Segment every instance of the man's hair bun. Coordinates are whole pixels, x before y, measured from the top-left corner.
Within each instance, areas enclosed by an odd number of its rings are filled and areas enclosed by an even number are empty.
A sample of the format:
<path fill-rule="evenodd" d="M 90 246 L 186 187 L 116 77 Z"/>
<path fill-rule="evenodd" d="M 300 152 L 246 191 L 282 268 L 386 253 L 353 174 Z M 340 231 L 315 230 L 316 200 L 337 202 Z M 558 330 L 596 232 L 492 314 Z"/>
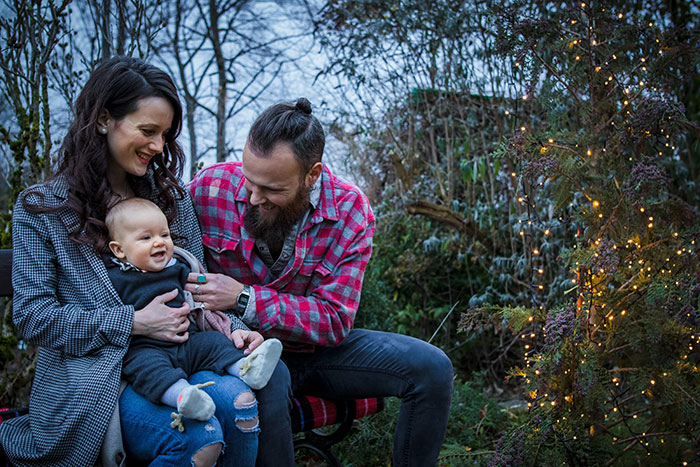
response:
<path fill-rule="evenodd" d="M 311 114 L 312 113 L 311 104 L 308 99 L 307 99 L 303 97 L 297 100 L 295 105 L 296 109 L 301 111 L 307 114 Z"/>

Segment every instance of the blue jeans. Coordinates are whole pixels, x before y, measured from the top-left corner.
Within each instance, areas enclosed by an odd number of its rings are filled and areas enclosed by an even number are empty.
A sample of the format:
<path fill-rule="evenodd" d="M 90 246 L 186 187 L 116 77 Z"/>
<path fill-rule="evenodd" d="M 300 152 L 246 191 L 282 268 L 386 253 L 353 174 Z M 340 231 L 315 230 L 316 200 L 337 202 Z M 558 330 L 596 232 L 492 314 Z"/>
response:
<path fill-rule="evenodd" d="M 435 466 L 446 430 L 453 388 L 453 369 L 449 358 L 439 349 L 421 340 L 398 334 L 359 329 L 354 329 L 340 345 L 335 347 L 317 347 L 313 354 L 285 353 L 283 359 L 289 371 L 280 364 L 267 386 L 255 393 L 259 402 L 261 431 L 257 466 L 294 466 L 290 416 L 290 393 L 301 393 L 331 398 L 398 397 L 402 399 L 394 437 L 393 466 Z"/>
<path fill-rule="evenodd" d="M 250 420 L 257 416 L 257 405 L 240 408 L 235 407 L 234 401 L 242 393 L 250 390 L 247 385 L 237 378 L 229 375 L 219 375 L 210 371 L 199 371 L 189 378 L 190 383 L 198 384 L 213 380 L 216 384 L 203 389 L 211 396 L 216 405 L 215 415 L 207 422 L 183 419 L 185 429 L 182 433 L 170 427 L 171 413 L 178 411 L 171 407 L 153 404 L 127 386 L 120 398 L 120 414 L 124 447 L 127 452 L 127 465 L 173 466 L 193 465 L 192 460 L 193 455 L 202 448 L 215 443 L 222 443 L 224 450 L 218 460 L 217 466 L 254 466 L 258 444 L 259 429 L 242 429 L 236 425 L 236 420 Z"/>

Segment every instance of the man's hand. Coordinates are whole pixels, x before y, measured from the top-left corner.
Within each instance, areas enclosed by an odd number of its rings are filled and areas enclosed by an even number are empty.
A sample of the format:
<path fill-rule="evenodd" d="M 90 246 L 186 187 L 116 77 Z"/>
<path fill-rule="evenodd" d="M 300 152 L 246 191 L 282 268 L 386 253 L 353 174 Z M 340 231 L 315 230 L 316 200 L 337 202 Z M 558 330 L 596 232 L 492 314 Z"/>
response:
<path fill-rule="evenodd" d="M 165 304 L 177 297 L 178 289 L 172 291 L 155 297 L 146 307 L 135 311 L 131 335 L 142 335 L 153 338 L 170 342 L 181 343 L 187 341 L 188 337 L 187 330 L 189 326 L 189 322 L 187 315 L 191 309 L 186 302 L 180 307 L 176 309 Z"/>
<path fill-rule="evenodd" d="M 247 355 L 249 354 L 264 341 L 263 337 L 259 332 L 255 331 L 248 331 L 240 329 L 237 329 L 232 332 L 232 336 L 235 347 L 240 349 L 245 347 L 244 353 Z"/>
<path fill-rule="evenodd" d="M 191 292 L 195 301 L 203 304 L 203 307 L 212 310 L 227 310 L 236 308 L 238 295 L 243 290 L 243 285 L 239 282 L 232 278 L 223 274 L 209 273 L 204 274 L 190 273 L 188 276 L 188 282 L 185 286 L 185 289 Z"/>

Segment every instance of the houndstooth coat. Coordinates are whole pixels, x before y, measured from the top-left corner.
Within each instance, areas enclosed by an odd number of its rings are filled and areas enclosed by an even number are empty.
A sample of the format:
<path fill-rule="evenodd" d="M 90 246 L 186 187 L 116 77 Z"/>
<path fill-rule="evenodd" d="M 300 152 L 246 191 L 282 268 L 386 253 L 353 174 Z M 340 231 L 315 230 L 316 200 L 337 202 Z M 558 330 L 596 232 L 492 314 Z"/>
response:
<path fill-rule="evenodd" d="M 123 304 L 111 283 L 102 260 L 90 247 L 76 244 L 68 239 L 68 233 L 78 227 L 78 216 L 67 208 L 54 213 L 37 214 L 26 211 L 21 202 L 17 202 L 13 214 L 13 260 L 12 273 L 14 322 L 26 342 L 40 346 L 30 403 L 30 414 L 0 423 L 0 442 L 13 463 L 19 466 L 92 466 L 97 462 L 110 419 L 117 428 L 117 445 L 121 442 L 118 421 L 117 405 L 120 386 L 121 362 L 129 344 L 134 308 Z M 187 249 L 203 262 L 201 235 L 190 197 L 178 202 L 178 218 L 171 226 L 172 232 L 187 238 Z M 67 185 L 61 177 L 37 186 L 47 206 L 60 206 L 67 198 Z M 39 198 L 31 194 L 27 200 L 35 203 Z"/>

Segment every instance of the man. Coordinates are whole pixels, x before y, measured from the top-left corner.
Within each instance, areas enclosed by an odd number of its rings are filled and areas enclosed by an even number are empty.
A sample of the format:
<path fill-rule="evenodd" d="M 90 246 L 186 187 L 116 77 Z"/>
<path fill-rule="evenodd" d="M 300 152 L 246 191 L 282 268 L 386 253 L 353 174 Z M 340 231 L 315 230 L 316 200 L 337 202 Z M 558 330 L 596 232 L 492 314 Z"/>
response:
<path fill-rule="evenodd" d="M 445 434 L 451 397 L 453 372 L 451 362 L 441 350 L 420 340 L 397 334 L 351 328 L 359 303 L 364 272 L 371 253 L 375 221 L 367 199 L 358 188 L 335 177 L 321 161 L 326 138 L 318 120 L 312 116 L 309 101 L 301 97 L 295 104 L 280 103 L 264 111 L 252 126 L 243 152 L 242 163 L 221 163 L 200 172 L 189 186 L 200 221 L 209 271 L 205 285 L 188 284 L 187 288 L 210 309 L 235 310 L 245 323 L 268 338 L 275 337 L 284 342 L 283 361 L 264 390 L 258 391 L 261 431 L 257 465 L 294 466 L 291 426 L 289 414 L 291 391 L 331 398 L 350 398 L 396 396 L 403 399 L 394 437 L 394 465 L 434 466 Z"/>

